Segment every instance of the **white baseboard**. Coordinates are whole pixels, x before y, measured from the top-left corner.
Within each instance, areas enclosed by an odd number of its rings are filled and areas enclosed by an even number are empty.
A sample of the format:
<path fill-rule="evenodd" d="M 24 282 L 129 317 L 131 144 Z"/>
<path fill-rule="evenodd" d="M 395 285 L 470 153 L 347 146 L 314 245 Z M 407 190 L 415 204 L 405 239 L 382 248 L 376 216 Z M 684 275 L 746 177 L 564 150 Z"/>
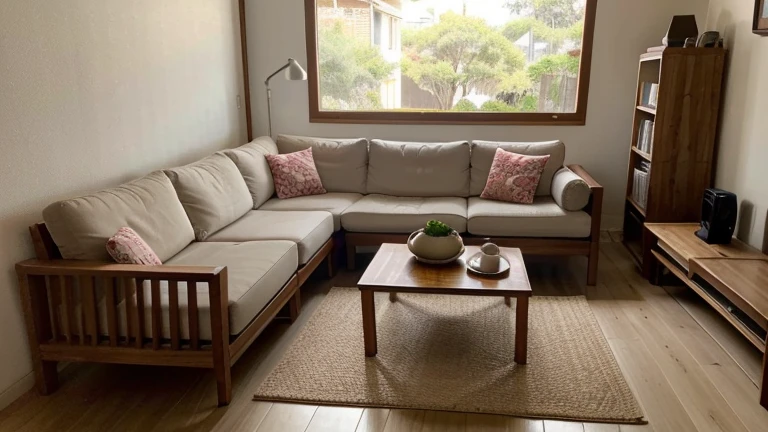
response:
<path fill-rule="evenodd" d="M 4 409 L 26 393 L 34 388 L 35 380 L 34 372 L 30 372 L 7 389 L 0 394 L 0 409 Z"/>

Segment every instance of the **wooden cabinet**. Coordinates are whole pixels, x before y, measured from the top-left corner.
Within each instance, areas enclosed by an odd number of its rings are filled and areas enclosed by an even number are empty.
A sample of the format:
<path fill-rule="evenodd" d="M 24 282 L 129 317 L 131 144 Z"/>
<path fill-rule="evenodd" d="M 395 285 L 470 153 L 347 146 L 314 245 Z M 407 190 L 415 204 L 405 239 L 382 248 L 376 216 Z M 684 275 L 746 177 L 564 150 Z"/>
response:
<path fill-rule="evenodd" d="M 726 52 L 724 48 L 667 48 L 662 51 L 646 53 L 640 56 L 637 88 L 626 194 L 624 225 L 624 242 L 646 277 L 650 274 L 651 248 L 651 236 L 644 227 L 644 223 L 699 222 L 703 191 L 712 185 L 716 137 L 721 101 L 721 93 Z M 646 102 L 645 87 L 655 83 L 658 92 L 651 105 Z M 645 146 L 637 147 L 643 134 L 649 135 Z M 651 127 L 646 121 L 654 122 Z"/>

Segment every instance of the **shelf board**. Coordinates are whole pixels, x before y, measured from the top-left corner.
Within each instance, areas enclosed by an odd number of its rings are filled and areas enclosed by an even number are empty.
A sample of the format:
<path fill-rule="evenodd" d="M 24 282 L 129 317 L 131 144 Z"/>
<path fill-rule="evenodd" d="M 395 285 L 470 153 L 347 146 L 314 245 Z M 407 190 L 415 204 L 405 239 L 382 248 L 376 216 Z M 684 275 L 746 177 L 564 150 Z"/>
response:
<path fill-rule="evenodd" d="M 627 196 L 627 201 L 634 206 L 639 213 L 644 217 L 646 217 L 646 212 L 631 196 Z"/>
<path fill-rule="evenodd" d="M 644 152 L 640 150 L 635 146 L 633 144 L 632 149 L 632 151 L 637 154 L 642 158 L 651 163 L 652 159 L 652 158 L 651 154 Z"/>
<path fill-rule="evenodd" d="M 637 111 L 638 110 L 651 114 L 655 116 L 657 111 L 655 108 L 645 106 L 641 105 L 638 105 L 637 107 Z"/>
<path fill-rule="evenodd" d="M 664 51 L 654 51 L 656 52 L 651 52 L 645 53 L 640 56 L 640 61 L 642 62 L 655 61 L 659 61 L 662 59 Z"/>

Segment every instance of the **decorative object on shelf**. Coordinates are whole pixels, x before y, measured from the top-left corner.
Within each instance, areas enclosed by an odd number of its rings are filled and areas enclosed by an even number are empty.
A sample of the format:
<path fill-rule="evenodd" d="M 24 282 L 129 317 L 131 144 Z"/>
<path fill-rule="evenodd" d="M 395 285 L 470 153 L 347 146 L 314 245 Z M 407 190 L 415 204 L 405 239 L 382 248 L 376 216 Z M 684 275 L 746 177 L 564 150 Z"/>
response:
<path fill-rule="evenodd" d="M 720 40 L 720 33 L 716 31 L 707 31 L 700 35 L 696 44 L 697 47 L 702 48 L 713 48 L 717 47 Z"/>
<path fill-rule="evenodd" d="M 735 230 L 738 212 L 737 196 L 730 192 L 714 188 L 705 190 L 702 207 L 702 215 L 701 228 L 696 233 L 697 236 L 709 244 L 730 244 Z"/>
<path fill-rule="evenodd" d="M 500 253 L 500 248 L 495 244 L 488 242 L 481 247 L 481 251 L 471 257 L 467 262 L 467 270 L 473 273 L 486 276 L 492 276 L 504 274 L 510 270 L 510 264 Z"/>
<path fill-rule="evenodd" d="M 267 92 L 268 110 L 269 136 L 273 138 L 272 127 L 271 95 L 270 82 L 278 73 L 285 71 L 285 76 L 287 80 L 294 81 L 303 81 L 307 80 L 307 73 L 295 59 L 289 58 L 287 63 L 272 74 L 265 80 L 265 84 Z"/>
<path fill-rule="evenodd" d="M 696 21 L 695 15 L 679 15 L 673 17 L 666 35 L 662 41 L 663 45 L 667 47 L 684 47 L 686 39 L 690 37 L 694 38 L 698 37 L 698 27 Z"/>
<path fill-rule="evenodd" d="M 694 37 L 690 37 L 685 40 L 684 48 L 691 48 L 696 47 L 697 41 L 698 40 Z"/>
<path fill-rule="evenodd" d="M 425 228 L 416 231 L 411 234 L 408 240 L 407 244 L 410 251 L 418 261 L 430 264 L 447 264 L 455 261 L 463 254 L 465 249 L 461 236 L 453 229 L 440 221 L 432 220 L 427 223 Z"/>
<path fill-rule="evenodd" d="M 753 33 L 764 36 L 768 36 L 768 0 L 756 0 L 753 27 Z"/>

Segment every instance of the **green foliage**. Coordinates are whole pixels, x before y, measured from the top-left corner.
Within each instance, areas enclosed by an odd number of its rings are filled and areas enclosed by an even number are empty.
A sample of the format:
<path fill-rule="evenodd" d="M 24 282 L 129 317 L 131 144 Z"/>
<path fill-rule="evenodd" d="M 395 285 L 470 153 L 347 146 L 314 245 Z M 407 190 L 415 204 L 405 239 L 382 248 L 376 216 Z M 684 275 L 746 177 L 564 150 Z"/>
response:
<path fill-rule="evenodd" d="M 531 16 L 547 24 L 552 27 L 566 28 L 572 25 L 584 16 L 584 11 L 576 0 L 507 0 L 506 5 L 513 13 L 520 15 L 526 15 Z"/>
<path fill-rule="evenodd" d="M 433 237 L 446 237 L 452 234 L 453 230 L 451 227 L 439 221 L 435 220 L 429 220 L 423 232 L 427 235 Z"/>
<path fill-rule="evenodd" d="M 442 15 L 438 24 L 421 29 L 403 31 L 402 38 L 405 55 L 402 64 L 403 74 L 413 79 L 420 88 L 434 95 L 441 109 L 446 110 L 453 108 L 453 100 L 460 87 L 465 96 L 474 90 L 484 93 L 495 93 L 505 77 L 522 68 L 526 62 L 522 52 L 496 29 L 490 26 L 482 19 L 448 12 Z"/>
<path fill-rule="evenodd" d="M 538 111 L 538 97 L 531 95 L 525 95 L 521 100 L 519 104 L 520 108 L 520 111 L 525 112 L 534 112 Z"/>
<path fill-rule="evenodd" d="M 502 101 L 496 100 L 489 100 L 481 105 L 480 111 L 487 112 L 515 112 L 520 111 L 516 108 Z"/>
<path fill-rule="evenodd" d="M 576 57 L 566 54 L 556 54 L 543 57 L 538 61 L 528 66 L 528 74 L 531 80 L 538 83 L 543 75 L 574 75 L 578 74 L 580 61 L 580 57 Z"/>
<path fill-rule="evenodd" d="M 320 78 L 320 93 L 322 97 L 322 105 L 324 109 L 373 109 L 380 108 L 381 104 L 378 96 L 372 97 L 372 93 L 377 93 L 382 81 L 389 76 L 397 68 L 396 64 L 388 63 L 377 49 L 366 42 L 349 35 L 345 34 L 343 24 L 339 22 L 332 26 L 323 28 L 319 31 L 319 66 L 321 71 Z"/>
<path fill-rule="evenodd" d="M 465 98 L 463 98 L 453 107 L 453 111 L 468 112 L 473 112 L 478 110 L 478 106 L 471 101 Z"/>

